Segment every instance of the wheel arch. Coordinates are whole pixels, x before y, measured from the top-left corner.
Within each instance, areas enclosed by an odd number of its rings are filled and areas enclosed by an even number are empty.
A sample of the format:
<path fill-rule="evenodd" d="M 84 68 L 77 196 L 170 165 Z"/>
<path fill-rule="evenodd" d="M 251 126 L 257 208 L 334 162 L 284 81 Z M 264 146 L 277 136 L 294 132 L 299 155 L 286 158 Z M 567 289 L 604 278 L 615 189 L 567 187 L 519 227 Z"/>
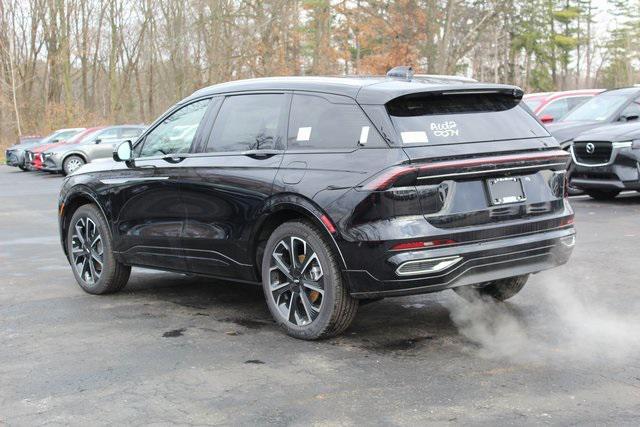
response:
<path fill-rule="evenodd" d="M 69 157 L 74 155 L 80 157 L 86 163 L 88 163 L 88 158 L 86 154 L 80 151 L 72 151 L 65 153 L 64 156 L 63 155 L 60 165 L 63 171 L 64 171 L 64 164 L 65 162 Z"/>
<path fill-rule="evenodd" d="M 319 207 L 311 201 L 304 198 L 298 195 L 291 195 L 272 199 L 268 204 L 268 209 L 265 210 L 254 228 L 251 237 L 251 255 L 255 265 L 256 271 L 256 277 L 261 278 L 261 273 L 262 257 L 264 252 L 264 248 L 269 237 L 275 229 L 284 223 L 295 220 L 304 220 L 308 221 L 317 227 L 327 238 L 331 245 L 338 255 L 339 262 L 342 269 L 346 269 L 346 263 L 336 240 L 337 232 L 331 232 L 323 221 L 322 217 L 331 221 L 330 217 Z"/>
<path fill-rule="evenodd" d="M 110 224 L 110 220 L 101 204 L 99 203 L 98 198 L 87 189 L 83 187 L 75 189 L 68 194 L 65 198 L 60 211 L 60 237 L 65 255 L 68 255 L 66 242 L 69 225 L 74 213 L 81 207 L 88 204 L 93 204 L 98 207 L 108 224 Z"/>

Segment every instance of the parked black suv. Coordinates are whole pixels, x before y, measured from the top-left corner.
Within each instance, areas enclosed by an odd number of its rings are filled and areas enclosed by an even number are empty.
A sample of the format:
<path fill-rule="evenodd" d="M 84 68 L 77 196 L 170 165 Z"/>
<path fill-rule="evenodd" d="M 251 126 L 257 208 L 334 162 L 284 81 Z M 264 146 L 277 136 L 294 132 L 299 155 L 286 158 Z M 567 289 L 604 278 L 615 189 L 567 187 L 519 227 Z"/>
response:
<path fill-rule="evenodd" d="M 315 339 L 340 333 L 351 324 L 360 300 L 465 288 L 502 300 L 517 294 L 529 275 L 567 262 L 574 243 L 573 213 L 564 196 L 564 178 L 568 155 L 521 104 L 522 90 L 511 86 L 410 78 L 268 78 L 225 83 L 200 90 L 171 108 L 133 143 L 125 142 L 113 154 L 120 163 L 94 162 L 65 179 L 58 204 L 61 241 L 79 285 L 88 293 L 100 294 L 118 291 L 127 283 L 131 266 L 142 266 L 261 284 L 275 320 L 293 337 Z"/>
<path fill-rule="evenodd" d="M 574 164 L 574 170 L 571 180 L 574 186 L 584 190 L 592 197 L 599 200 L 615 198 L 622 190 L 640 190 L 640 123 L 636 122 L 628 124 L 604 126 L 582 134 L 574 140 L 571 150 Z"/>

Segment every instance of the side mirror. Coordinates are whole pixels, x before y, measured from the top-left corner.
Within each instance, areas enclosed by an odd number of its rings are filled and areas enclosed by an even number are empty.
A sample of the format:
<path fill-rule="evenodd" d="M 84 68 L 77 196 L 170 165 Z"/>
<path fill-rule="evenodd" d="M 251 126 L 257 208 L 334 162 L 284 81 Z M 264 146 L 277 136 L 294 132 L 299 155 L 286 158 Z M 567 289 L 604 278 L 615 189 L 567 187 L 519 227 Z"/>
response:
<path fill-rule="evenodd" d="M 113 153 L 113 159 L 118 162 L 126 162 L 128 167 L 129 166 L 133 165 L 133 146 L 131 140 L 126 140 L 119 144 L 116 148 Z"/>
<path fill-rule="evenodd" d="M 100 144 L 102 141 L 101 139 L 97 139 L 93 142 L 96 144 Z"/>
<path fill-rule="evenodd" d="M 636 114 L 632 114 L 628 115 L 625 115 L 621 116 L 620 120 L 623 121 L 627 122 L 629 121 L 638 120 L 639 116 Z"/>
<path fill-rule="evenodd" d="M 547 115 L 543 115 L 540 117 L 540 121 L 545 124 L 550 123 L 554 121 L 554 117 L 550 115 L 546 114 Z"/>

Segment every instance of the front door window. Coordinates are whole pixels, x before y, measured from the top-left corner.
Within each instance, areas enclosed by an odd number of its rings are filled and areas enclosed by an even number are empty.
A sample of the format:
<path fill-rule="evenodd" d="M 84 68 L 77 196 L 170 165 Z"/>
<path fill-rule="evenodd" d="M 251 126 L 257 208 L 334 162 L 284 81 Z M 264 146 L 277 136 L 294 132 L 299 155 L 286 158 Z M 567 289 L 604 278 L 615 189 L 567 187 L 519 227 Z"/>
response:
<path fill-rule="evenodd" d="M 199 125 L 205 113 L 210 102 L 210 98 L 189 104 L 173 113 L 146 135 L 139 157 L 165 156 L 170 154 L 185 153 L 189 151 Z"/>

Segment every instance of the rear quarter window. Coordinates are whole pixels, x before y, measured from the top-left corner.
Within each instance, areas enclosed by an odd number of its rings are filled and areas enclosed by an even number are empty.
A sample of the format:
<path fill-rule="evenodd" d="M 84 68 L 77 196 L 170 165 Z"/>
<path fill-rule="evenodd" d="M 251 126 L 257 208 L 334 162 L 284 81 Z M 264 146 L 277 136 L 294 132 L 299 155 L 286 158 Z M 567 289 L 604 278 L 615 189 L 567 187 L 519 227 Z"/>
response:
<path fill-rule="evenodd" d="M 545 137 L 550 136 L 542 125 L 520 104 L 520 100 L 508 94 L 487 93 L 485 94 L 414 94 L 401 97 L 387 103 L 387 109 L 401 142 L 405 145 L 443 145 L 448 144 Z"/>
<path fill-rule="evenodd" d="M 321 96 L 301 94 L 294 94 L 292 102 L 288 133 L 288 149 L 296 150 L 313 149 L 356 149 L 361 144 L 365 146 L 378 146 L 385 144 L 360 107 L 353 103 L 334 103 Z"/>

